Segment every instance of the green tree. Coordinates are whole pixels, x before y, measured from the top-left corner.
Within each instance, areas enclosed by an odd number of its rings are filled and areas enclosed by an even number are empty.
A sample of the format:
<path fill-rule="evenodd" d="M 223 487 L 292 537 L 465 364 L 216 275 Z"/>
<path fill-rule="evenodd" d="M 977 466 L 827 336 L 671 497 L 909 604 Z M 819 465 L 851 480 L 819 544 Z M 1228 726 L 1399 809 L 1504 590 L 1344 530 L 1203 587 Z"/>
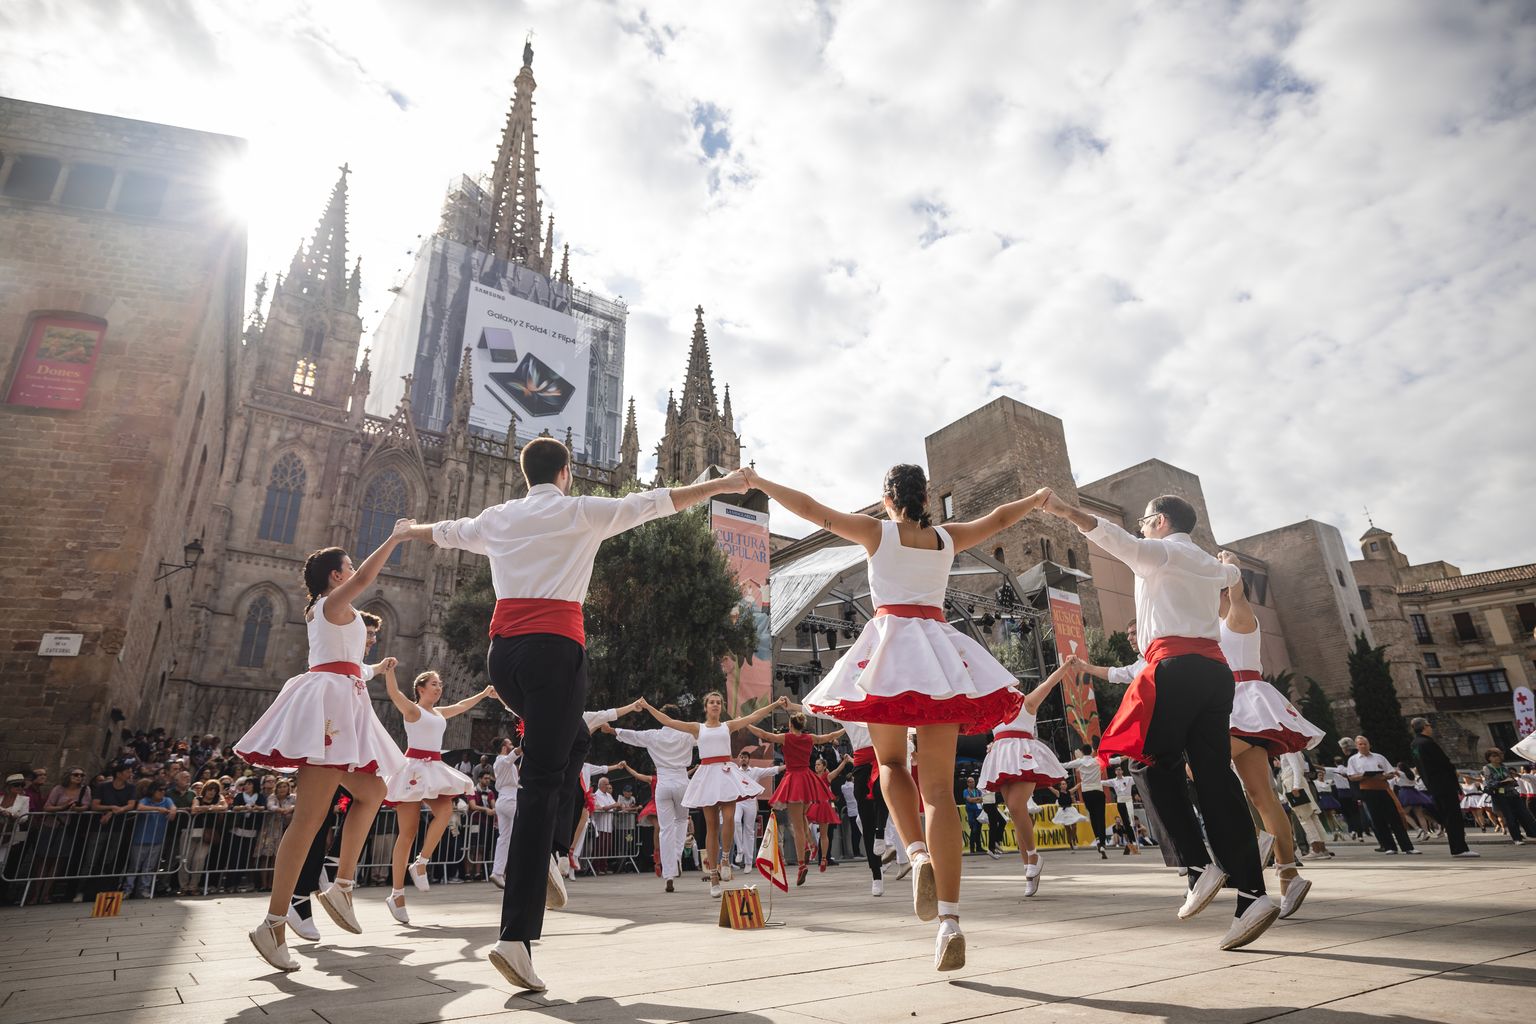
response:
<path fill-rule="evenodd" d="M 1133 664 L 1140 658 L 1126 632 L 1117 631 L 1106 636 L 1101 629 L 1090 627 L 1085 630 L 1089 659 L 1092 664 L 1103 666 L 1124 666 Z M 1106 727 L 1117 712 L 1129 685 L 1093 678 L 1092 682 L 1101 725 Z"/>
<path fill-rule="evenodd" d="M 1308 676 L 1303 694 L 1296 704 L 1303 717 L 1323 731 L 1324 735 L 1315 751 L 1314 758 L 1324 764 L 1331 764 L 1334 757 L 1338 755 L 1340 734 L 1332 703 L 1317 680 Z M 1292 673 L 1282 671 L 1272 682 L 1283 694 L 1290 695 L 1289 687 L 1292 680 Z M 1283 681 L 1287 683 L 1284 688 L 1279 684 Z"/>
<path fill-rule="evenodd" d="M 1373 751 L 1382 754 L 1394 763 L 1407 758 L 1409 753 L 1409 738 L 1383 646 L 1372 646 L 1363 632 L 1355 636 L 1355 648 L 1348 657 L 1352 694 L 1361 731 L 1371 742 Z"/>
<path fill-rule="evenodd" d="M 446 609 L 442 627 L 443 637 L 452 657 L 460 666 L 479 677 L 483 677 L 488 639 L 488 628 L 496 600 L 493 587 L 489 563 L 481 560 L 474 568 L 470 576 L 458 588 Z"/>

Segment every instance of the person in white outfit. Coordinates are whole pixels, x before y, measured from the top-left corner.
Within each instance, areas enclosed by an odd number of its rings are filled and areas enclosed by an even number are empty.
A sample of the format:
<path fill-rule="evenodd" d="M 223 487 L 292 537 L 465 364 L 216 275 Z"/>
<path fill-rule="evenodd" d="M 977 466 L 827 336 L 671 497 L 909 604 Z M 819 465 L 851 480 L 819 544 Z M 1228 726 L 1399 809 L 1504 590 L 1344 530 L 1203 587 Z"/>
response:
<path fill-rule="evenodd" d="M 1281 771 L 1280 784 L 1291 806 L 1292 812 L 1300 824 L 1314 855 L 1326 857 L 1335 856 L 1327 849 L 1325 834 L 1320 820 L 1318 795 L 1308 778 L 1310 767 L 1305 755 L 1300 751 L 1291 751 L 1280 755 L 1278 759 Z"/>
<path fill-rule="evenodd" d="M 404 766 L 387 778 L 386 802 L 396 808 L 398 833 L 392 852 L 392 891 L 385 904 L 399 923 L 410 924 L 404 894 L 408 857 L 419 831 L 423 803 L 431 811 L 431 819 L 420 850 L 408 873 L 413 884 L 423 892 L 428 890 L 427 866 L 452 819 L 454 800 L 475 790 L 471 778 L 442 762 L 442 742 L 448 719 L 470 710 L 487 697 L 494 696 L 494 689 L 489 686 L 468 698 L 438 710 L 436 705 L 444 690 L 440 674 L 429 670 L 418 675 L 413 682 L 413 700 L 403 695 L 392 672 L 386 675 L 386 692 L 404 720 L 407 743 Z"/>
<path fill-rule="evenodd" d="M 495 807 L 498 831 L 491 880 L 498 888 L 505 889 L 505 873 L 512 829 L 516 817 L 518 782 L 518 763 L 522 753 L 511 737 L 503 737 L 497 745 L 498 755 L 493 763 L 497 797 Z"/>
<path fill-rule="evenodd" d="M 675 881 L 679 876 L 689 814 L 681 801 L 688 788 L 688 770 L 693 758 L 696 737 L 686 731 L 666 728 L 645 730 L 616 729 L 606 725 L 602 728 L 627 745 L 646 748 L 656 769 L 653 792 L 657 821 L 657 846 L 666 892 L 675 892 Z M 679 712 L 675 705 L 663 706 L 662 712 L 673 718 Z"/>
<path fill-rule="evenodd" d="M 1066 770 L 1050 747 L 1036 737 L 1036 715 L 1043 701 L 1065 676 L 1080 670 L 1081 662 L 1075 658 L 1070 659 L 1027 694 L 1018 714 L 995 730 L 980 771 L 980 784 L 987 791 L 1001 795 L 1012 818 L 1017 846 L 1025 867 L 1025 897 L 1033 896 L 1038 890 L 1044 862 L 1035 847 L 1034 824 L 1030 809 L 1031 798 L 1037 785 L 1055 787 L 1065 780 Z"/>
<path fill-rule="evenodd" d="M 401 768 L 404 759 L 375 713 L 361 674 L 367 628 L 351 602 L 364 592 L 414 524 L 402 518 L 391 535 L 356 568 L 342 548 L 323 548 L 306 558 L 303 575 L 310 602 L 305 612 L 309 645 L 307 670 L 287 681 L 269 708 L 235 745 L 236 754 L 250 764 L 298 774 L 297 804 L 277 850 L 267 916 L 248 936 L 263 959 L 278 970 L 291 971 L 299 968 L 286 946 L 287 914 L 308 850 L 324 822 L 337 788 L 344 785 L 353 798 L 343 831 L 336 878 L 315 897 L 340 928 L 356 934 L 362 932 L 351 901 L 357 862 L 385 793 L 386 783 L 379 776 Z M 386 674 L 393 673 L 393 658 L 382 663 Z"/>
<path fill-rule="evenodd" d="M 725 703 L 723 694 L 713 690 L 704 696 L 705 721 L 687 722 L 674 718 L 642 701 L 642 706 L 664 727 L 688 733 L 694 738 L 701 760 L 688 784 L 682 802 L 685 808 L 700 808 L 705 819 L 706 831 L 702 864 L 709 877 L 711 896 L 718 898 L 721 894 L 721 882 L 732 880 L 733 874 L 729 862 L 717 863 L 721 851 L 728 853 L 733 846 L 735 821 L 734 806 L 736 801 L 761 795 L 763 787 L 740 771 L 731 757 L 731 733 L 752 725 L 788 704 L 787 698 L 781 698 L 739 718 L 724 721 Z"/>
<path fill-rule="evenodd" d="M 738 801 L 735 814 L 735 851 L 738 864 L 744 868 L 750 867 L 755 861 L 757 852 L 756 845 L 757 820 L 760 807 L 759 798 L 753 797 Z M 774 777 L 783 770 L 784 765 L 752 766 L 747 752 L 743 750 L 737 757 L 738 767 L 767 792 Z"/>

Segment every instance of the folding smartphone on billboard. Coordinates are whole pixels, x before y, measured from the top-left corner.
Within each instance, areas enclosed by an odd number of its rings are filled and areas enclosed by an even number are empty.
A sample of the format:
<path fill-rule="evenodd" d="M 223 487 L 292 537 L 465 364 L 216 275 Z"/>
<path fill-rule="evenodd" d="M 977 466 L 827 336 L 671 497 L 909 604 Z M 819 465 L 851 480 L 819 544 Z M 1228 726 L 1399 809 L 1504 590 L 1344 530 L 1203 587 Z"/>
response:
<path fill-rule="evenodd" d="M 488 351 L 492 363 L 517 363 L 518 357 L 511 331 L 507 328 L 487 327 L 482 330 L 477 347 Z"/>
<path fill-rule="evenodd" d="M 494 383 L 532 417 L 544 417 L 558 415 L 564 410 L 574 394 L 574 387 L 545 363 L 532 353 L 526 353 L 514 372 L 492 372 L 488 375 Z"/>

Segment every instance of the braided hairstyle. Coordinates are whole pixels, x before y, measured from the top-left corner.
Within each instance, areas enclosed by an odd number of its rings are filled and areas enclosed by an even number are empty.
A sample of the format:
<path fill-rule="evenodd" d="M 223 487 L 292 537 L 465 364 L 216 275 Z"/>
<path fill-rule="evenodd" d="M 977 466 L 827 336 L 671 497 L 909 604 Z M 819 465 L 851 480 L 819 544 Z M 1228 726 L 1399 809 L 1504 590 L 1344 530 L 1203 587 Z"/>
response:
<path fill-rule="evenodd" d="M 898 464 L 889 470 L 884 478 L 883 494 L 905 518 L 925 528 L 931 527 L 932 523 L 928 510 L 928 491 L 926 474 L 922 468 L 913 464 Z"/>
<path fill-rule="evenodd" d="M 303 569 L 303 578 L 308 597 L 306 611 L 313 607 L 314 603 L 329 589 L 331 573 L 342 570 L 347 554 L 341 547 L 328 547 L 313 552 L 306 558 Z"/>

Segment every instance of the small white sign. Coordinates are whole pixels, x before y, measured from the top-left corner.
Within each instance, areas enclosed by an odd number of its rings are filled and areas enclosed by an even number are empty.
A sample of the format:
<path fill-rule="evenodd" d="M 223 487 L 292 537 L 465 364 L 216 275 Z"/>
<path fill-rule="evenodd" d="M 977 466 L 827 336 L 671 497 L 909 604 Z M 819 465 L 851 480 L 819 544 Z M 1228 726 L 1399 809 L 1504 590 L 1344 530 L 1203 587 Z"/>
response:
<path fill-rule="evenodd" d="M 79 655 L 83 634 L 77 633 L 49 633 L 43 635 L 38 652 L 40 656 L 51 657 L 71 657 Z"/>

